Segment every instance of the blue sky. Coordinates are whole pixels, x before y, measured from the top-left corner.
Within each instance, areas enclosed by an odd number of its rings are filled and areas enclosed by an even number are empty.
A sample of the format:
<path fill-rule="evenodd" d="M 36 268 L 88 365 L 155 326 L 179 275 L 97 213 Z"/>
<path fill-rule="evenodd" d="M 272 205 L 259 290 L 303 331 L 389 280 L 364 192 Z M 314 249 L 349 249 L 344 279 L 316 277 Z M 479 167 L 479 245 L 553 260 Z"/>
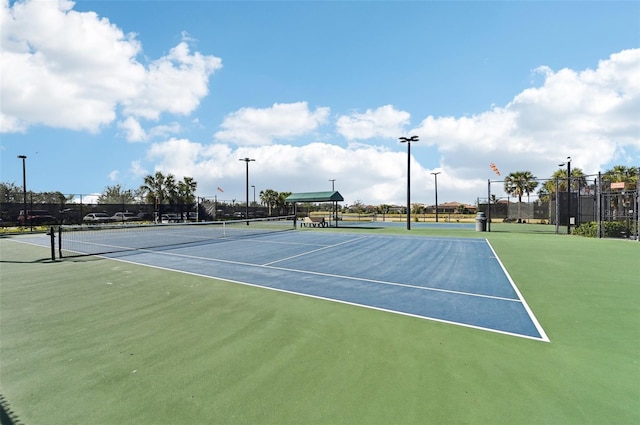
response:
<path fill-rule="evenodd" d="M 412 202 L 434 203 L 434 171 L 438 174 L 438 201 L 472 202 L 486 194 L 487 179 L 499 180 L 510 172 L 527 170 L 545 179 L 570 155 L 574 166 L 591 175 L 617 165 L 640 166 L 640 2 L 529 1 L 525 2 L 257 1 L 30 1 L 12 2 L 2 1 L 1 49 L 0 181 L 22 184 L 22 164 L 16 155 L 27 155 L 27 188 L 88 196 L 118 184 L 127 189 L 139 188 L 144 176 L 157 170 L 198 181 L 198 195 L 228 200 L 244 200 L 246 156 L 257 160 L 250 164 L 250 184 L 261 190 L 301 192 L 331 190 L 331 178 L 348 203 L 359 201 L 369 204 L 406 203 L 406 148 L 397 137 L 419 135 L 420 141 L 411 145 Z M 498 178 L 488 166 L 495 162 L 503 175 Z"/>

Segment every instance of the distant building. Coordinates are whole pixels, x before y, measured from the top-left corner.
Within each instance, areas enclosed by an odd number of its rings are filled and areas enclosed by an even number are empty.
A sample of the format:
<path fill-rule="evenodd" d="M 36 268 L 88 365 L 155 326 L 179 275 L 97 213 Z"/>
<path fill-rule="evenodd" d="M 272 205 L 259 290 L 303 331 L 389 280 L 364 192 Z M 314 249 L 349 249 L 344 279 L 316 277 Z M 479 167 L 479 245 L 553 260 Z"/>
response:
<path fill-rule="evenodd" d="M 468 204 L 458 203 L 460 202 L 449 202 L 438 205 L 438 213 L 454 214 L 458 213 L 473 214 L 477 213 L 478 209 L 476 206 Z M 427 214 L 435 214 L 436 210 L 435 205 L 429 205 L 424 207 Z"/>

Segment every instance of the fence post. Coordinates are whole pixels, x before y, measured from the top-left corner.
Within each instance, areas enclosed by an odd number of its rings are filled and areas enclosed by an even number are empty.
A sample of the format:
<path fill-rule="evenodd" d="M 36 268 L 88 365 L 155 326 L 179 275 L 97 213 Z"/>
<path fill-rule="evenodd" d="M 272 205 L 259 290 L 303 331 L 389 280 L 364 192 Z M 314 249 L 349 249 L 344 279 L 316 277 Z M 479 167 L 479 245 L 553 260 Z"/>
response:
<path fill-rule="evenodd" d="M 640 166 L 637 170 L 636 189 L 636 201 L 635 205 L 636 225 L 636 241 L 640 243 Z"/>
<path fill-rule="evenodd" d="M 559 187 L 559 182 L 558 177 L 556 177 L 555 182 L 555 233 L 559 235 L 559 221 L 560 217 L 559 212 L 559 199 L 558 195 Z"/>
<path fill-rule="evenodd" d="M 490 232 L 491 230 L 491 181 L 492 180 L 488 179 L 488 187 L 487 208 L 487 231 Z M 436 207 L 437 209 L 437 204 Z"/>
<path fill-rule="evenodd" d="M 598 174 L 596 188 L 595 187 L 596 193 L 596 201 L 597 215 L 596 219 L 597 225 L 597 232 L 598 238 L 602 238 L 602 190 L 601 173 L 599 172 Z"/>

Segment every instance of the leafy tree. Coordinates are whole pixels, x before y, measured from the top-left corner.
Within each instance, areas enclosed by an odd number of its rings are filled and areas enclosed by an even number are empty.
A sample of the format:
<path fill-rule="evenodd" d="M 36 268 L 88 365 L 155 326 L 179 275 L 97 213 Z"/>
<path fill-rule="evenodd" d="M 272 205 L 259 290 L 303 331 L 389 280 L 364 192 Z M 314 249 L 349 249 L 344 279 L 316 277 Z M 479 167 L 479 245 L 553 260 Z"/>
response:
<path fill-rule="evenodd" d="M 136 199 L 134 194 L 132 190 L 123 190 L 122 186 L 118 184 L 114 186 L 107 186 L 104 190 L 101 195 L 98 196 L 97 201 L 98 204 L 131 204 L 135 203 Z"/>
<path fill-rule="evenodd" d="M 424 209 L 424 205 L 420 203 L 415 203 L 411 204 L 411 211 L 416 217 L 417 220 L 417 215 L 422 214 L 425 212 Z"/>
<path fill-rule="evenodd" d="M 23 195 L 24 195 L 22 187 L 17 186 L 15 183 L 0 183 L 0 202 L 5 203 L 21 203 L 23 200 Z"/>
<path fill-rule="evenodd" d="M 530 194 L 538 185 L 536 178 L 530 171 L 518 171 L 510 173 L 505 179 L 504 184 L 504 191 L 513 196 L 517 196 L 518 200 L 518 221 L 521 221 L 521 208 L 522 196 L 526 193 L 528 197 Z"/>
<path fill-rule="evenodd" d="M 366 210 L 365 205 L 362 200 L 356 200 L 350 207 L 349 209 L 354 213 L 356 213 L 360 214 L 365 213 Z"/>

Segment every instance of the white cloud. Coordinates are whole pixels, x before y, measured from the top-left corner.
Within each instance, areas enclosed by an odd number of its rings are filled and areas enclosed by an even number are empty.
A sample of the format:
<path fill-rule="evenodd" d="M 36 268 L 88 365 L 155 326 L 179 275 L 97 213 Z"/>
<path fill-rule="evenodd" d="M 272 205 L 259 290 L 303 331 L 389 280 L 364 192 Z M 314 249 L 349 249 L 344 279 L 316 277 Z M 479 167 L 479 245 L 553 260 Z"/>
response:
<path fill-rule="evenodd" d="M 421 142 L 437 147 L 442 154 L 442 164 L 452 174 L 471 176 L 487 175 L 489 162 L 496 162 L 505 175 L 512 171 L 530 170 L 542 178 L 548 177 L 557 167 L 557 161 L 571 155 L 574 164 L 587 173 L 594 173 L 629 149 L 637 154 L 640 144 L 640 48 L 614 54 L 599 63 L 597 69 L 578 71 L 563 69 L 556 72 L 547 67 L 541 67 L 536 71 L 544 75 L 544 83 L 539 87 L 532 87 L 516 95 L 510 103 L 470 117 L 427 117 L 414 131 L 421 136 Z"/>
<path fill-rule="evenodd" d="M 136 178 L 142 180 L 145 176 L 149 174 L 149 173 L 142 165 L 141 161 L 132 161 L 130 165 L 130 174 Z"/>
<path fill-rule="evenodd" d="M 2 57 L 0 64 L 1 81 L 0 132 L 24 132 L 30 125 L 41 124 L 52 127 L 96 132 L 116 119 L 118 106 L 123 106 L 125 115 L 156 120 L 162 112 L 185 115 L 191 112 L 198 106 L 200 99 L 208 93 L 207 78 L 222 65 L 219 58 L 190 52 L 185 40 L 180 43 L 166 56 L 152 62 L 146 67 L 136 60 L 141 51 L 141 45 L 134 34 L 126 34 L 114 24 L 92 12 L 78 12 L 73 10 L 74 2 L 27 0 L 10 4 L 3 0 L 0 15 L 0 41 Z"/>
<path fill-rule="evenodd" d="M 272 107 L 260 109 L 256 108 L 243 108 L 226 116 L 221 126 L 223 130 L 216 132 L 214 138 L 223 142 L 230 142 L 240 145 L 259 145 L 270 144 L 276 139 L 287 139 L 307 134 L 326 122 L 330 109 L 326 107 L 318 107 L 312 112 L 309 108 L 307 102 L 299 102 L 286 104 L 275 103 Z"/>
<path fill-rule="evenodd" d="M 397 138 L 399 134 L 403 134 L 403 128 L 409 124 L 410 115 L 408 112 L 396 110 L 392 105 L 386 105 L 373 110 L 369 109 L 364 113 L 353 113 L 348 116 L 340 116 L 336 124 L 338 133 L 348 140 L 367 139 L 376 137 L 391 138 Z"/>
<path fill-rule="evenodd" d="M 124 121 L 118 122 L 118 128 L 124 131 L 126 139 L 131 142 L 138 142 L 147 140 L 147 135 L 137 119 L 133 117 L 127 117 Z"/>
<path fill-rule="evenodd" d="M 456 201 L 471 203 L 487 194 L 487 179 L 500 180 L 488 166 L 493 162 L 499 166 L 503 176 L 513 171 L 530 170 L 541 179 L 550 176 L 567 156 L 573 157 L 572 165 L 590 173 L 601 171 L 601 165 L 619 157 L 637 166 L 639 161 L 640 125 L 637 120 L 640 102 L 640 50 L 632 50 L 613 55 L 600 63 L 597 69 L 580 71 L 542 69 L 545 78 L 540 85 L 516 94 L 510 103 L 472 116 L 454 117 L 428 117 L 408 134 L 418 134 L 422 138 L 412 151 L 412 202 L 432 203 L 434 199 L 434 178 L 431 171 L 442 171 L 438 178 L 439 202 Z M 206 145 L 176 139 L 153 144 L 147 159 L 155 163 L 157 168 L 180 177 L 188 174 L 199 182 L 198 194 L 227 199 L 242 199 L 245 188 L 245 164 L 237 160 L 244 157 L 256 158 L 250 165 L 250 182 L 258 191 L 266 189 L 297 192 L 329 190 L 332 178 L 348 204 L 360 200 L 368 204 L 390 203 L 403 205 L 406 201 L 406 152 L 398 147 L 386 147 L 352 143 L 345 147 L 318 142 L 297 146 L 286 144 L 270 144 L 275 138 L 306 134 L 322 120 L 314 119 L 305 102 L 258 110 L 246 108 L 226 118 L 226 137 L 241 144 L 262 143 L 262 146 L 243 146 L 232 148 L 227 144 L 217 143 Z M 340 130 L 345 137 L 396 137 L 399 132 L 385 133 L 385 129 L 406 125 L 408 118 L 389 106 L 342 118 Z M 434 170 L 420 164 L 425 152 L 439 151 L 439 163 Z M 501 184 L 495 184 L 491 193 L 501 195 Z M 297 113 L 300 118 L 289 126 L 289 119 Z M 215 192 L 217 185 L 225 189 L 224 195 Z"/>
<path fill-rule="evenodd" d="M 157 169 L 174 175 L 180 179 L 185 176 L 194 177 L 198 184 L 199 196 L 214 196 L 219 185 L 226 192 L 217 195 L 226 199 L 240 198 L 244 195 L 246 164 L 238 159 L 248 157 L 257 160 L 249 164 L 250 185 L 255 185 L 257 192 L 267 189 L 296 192 L 331 190 L 331 179 L 336 179 L 335 188 L 341 192 L 349 204 L 359 200 L 369 203 L 390 203 L 398 199 L 403 199 L 406 185 L 406 153 L 389 151 L 385 148 L 353 143 L 347 147 L 315 142 L 304 146 L 280 145 L 267 145 L 256 147 L 240 147 L 233 149 L 224 144 L 203 145 L 185 140 L 174 139 L 161 143 L 154 143 L 149 150 L 147 159 L 154 163 Z M 416 175 L 429 175 L 429 170 L 424 170 L 414 161 L 413 165 Z"/>
<path fill-rule="evenodd" d="M 170 50 L 169 54 L 150 64 L 140 92 L 137 96 L 128 98 L 123 102 L 125 106 L 124 113 L 150 119 L 157 120 L 162 112 L 167 112 L 175 114 L 187 115 L 195 110 L 201 99 L 208 94 L 208 78 L 216 70 L 222 68 L 221 59 L 211 56 L 205 56 L 197 52 L 191 54 L 187 43 L 183 41 Z"/>

